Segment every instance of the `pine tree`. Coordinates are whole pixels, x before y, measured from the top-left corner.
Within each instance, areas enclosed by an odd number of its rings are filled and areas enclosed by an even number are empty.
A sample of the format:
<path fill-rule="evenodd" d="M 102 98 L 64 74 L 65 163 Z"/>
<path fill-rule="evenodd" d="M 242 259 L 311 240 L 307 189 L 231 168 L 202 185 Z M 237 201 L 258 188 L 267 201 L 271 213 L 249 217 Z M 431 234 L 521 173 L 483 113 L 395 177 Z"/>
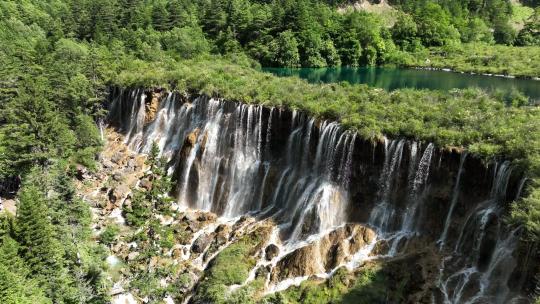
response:
<path fill-rule="evenodd" d="M 72 131 L 68 127 L 65 117 L 55 110 L 51 101 L 46 98 L 49 94 L 47 84 L 43 79 L 24 80 L 24 87 L 20 89 L 20 93 L 18 97 L 11 100 L 2 110 L 0 115 L 5 119 L 5 123 L 0 130 L 0 136 L 3 140 L 0 144 L 5 151 L 0 157 L 0 163 L 3 163 L 12 174 L 26 173 L 32 165 L 46 165 L 52 158 L 69 156 L 76 141 Z"/>
<path fill-rule="evenodd" d="M 148 164 L 150 165 L 151 171 L 152 187 L 147 193 L 147 197 L 152 203 L 154 208 L 160 211 L 166 211 L 169 209 L 172 199 L 168 195 L 171 189 L 172 184 L 170 179 L 167 175 L 166 168 L 166 159 L 159 156 L 160 151 L 158 145 L 154 142 L 152 145 L 150 155 L 148 159 Z"/>
<path fill-rule="evenodd" d="M 18 254 L 20 248 L 19 244 L 6 233 L 1 236 L 0 247 L 0 303 L 12 304 L 27 303 L 50 303 L 50 300 L 45 298 L 42 292 L 34 281 L 28 277 L 30 273 L 23 260 Z M 1 219 L 6 221 L 6 218 Z"/>
<path fill-rule="evenodd" d="M 159 31 L 165 31 L 169 29 L 169 15 L 166 8 L 165 4 L 162 2 L 157 2 L 152 8 L 152 21 L 154 29 L 158 30 Z"/>
<path fill-rule="evenodd" d="M 4 304 L 37 304 L 35 303 L 43 304 L 52 303 L 52 301 L 44 296 L 43 293 L 32 281 L 26 280 L 19 274 L 10 270 L 7 266 L 0 262 L 0 302 Z"/>
<path fill-rule="evenodd" d="M 54 237 L 53 227 L 50 221 L 44 195 L 39 190 L 36 186 L 25 186 L 20 195 L 20 199 L 17 211 L 17 233 L 21 246 L 21 251 L 25 259 L 33 272 L 46 277 L 53 270 L 60 268 L 59 259 L 60 252 L 55 247 L 56 243 Z"/>
<path fill-rule="evenodd" d="M 47 296 L 56 302 L 62 302 L 76 299 L 78 297 L 75 290 L 71 287 L 71 281 L 64 266 L 63 251 L 61 246 L 54 236 L 54 228 L 51 223 L 48 208 L 47 208 L 45 195 L 34 185 L 25 185 L 21 191 L 17 211 L 16 225 L 17 237 L 20 244 L 20 252 L 25 262 L 32 274 L 42 288 L 47 291 Z"/>

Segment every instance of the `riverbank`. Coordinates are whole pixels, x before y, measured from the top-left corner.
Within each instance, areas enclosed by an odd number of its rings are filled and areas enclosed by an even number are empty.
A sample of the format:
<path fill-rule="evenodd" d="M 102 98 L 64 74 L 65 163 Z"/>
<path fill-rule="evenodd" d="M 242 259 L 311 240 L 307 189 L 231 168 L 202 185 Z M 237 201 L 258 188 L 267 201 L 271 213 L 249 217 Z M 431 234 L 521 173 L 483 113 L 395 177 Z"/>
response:
<path fill-rule="evenodd" d="M 540 47 L 536 46 L 526 47 L 516 47 L 501 45 L 477 44 L 465 44 L 448 47 L 435 47 L 427 49 L 414 53 L 407 53 L 401 58 L 401 62 L 391 62 L 403 67 L 416 68 L 423 68 L 445 70 L 490 76 L 500 75 L 506 77 L 512 77 L 530 79 L 540 79 Z"/>
<path fill-rule="evenodd" d="M 474 72 L 469 72 L 454 70 L 450 68 L 442 68 L 415 66 L 411 66 L 413 67 L 407 67 L 409 68 L 419 70 L 436 71 L 440 71 L 460 74 L 477 75 L 481 76 L 494 77 L 510 79 L 518 79 L 529 80 L 540 81 L 540 77 L 531 77 L 519 76 L 500 74 L 492 74 L 486 73 L 478 74 Z"/>
<path fill-rule="evenodd" d="M 262 68 L 262 72 L 269 72 L 278 76 L 295 76 L 306 80 L 311 83 L 337 83 L 344 81 L 354 84 L 366 84 L 371 87 L 380 88 L 390 91 L 398 89 L 425 89 L 449 92 L 456 89 L 478 88 L 485 91 L 506 103 L 519 99 L 523 99 L 523 104 L 540 102 L 540 87 L 537 81 L 529 79 L 517 79 L 509 77 L 492 77 L 476 74 L 472 75 L 461 72 L 452 72 L 448 69 L 420 68 L 378 67 L 340 67 L 332 68 Z"/>

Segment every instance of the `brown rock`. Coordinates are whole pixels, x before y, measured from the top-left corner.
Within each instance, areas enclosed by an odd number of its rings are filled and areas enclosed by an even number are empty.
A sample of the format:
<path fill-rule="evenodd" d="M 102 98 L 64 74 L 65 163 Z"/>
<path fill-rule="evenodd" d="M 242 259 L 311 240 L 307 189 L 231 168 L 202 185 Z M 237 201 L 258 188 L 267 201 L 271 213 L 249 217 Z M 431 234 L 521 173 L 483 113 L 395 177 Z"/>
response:
<path fill-rule="evenodd" d="M 387 240 L 381 240 L 376 243 L 374 248 L 370 255 L 374 256 L 375 255 L 382 255 L 387 254 L 390 248 L 390 245 Z"/>
<path fill-rule="evenodd" d="M 125 159 L 126 155 L 124 153 L 120 152 L 116 152 L 111 158 L 111 160 L 114 164 L 121 165 L 122 165 Z"/>
<path fill-rule="evenodd" d="M 109 198 L 110 202 L 118 206 L 122 201 L 123 199 L 127 197 L 130 192 L 130 188 L 125 185 L 118 185 L 120 186 L 116 187 L 109 191 Z"/>
<path fill-rule="evenodd" d="M 122 173 L 118 172 L 114 173 L 112 176 L 113 180 L 117 181 L 121 181 L 123 178 L 123 177 Z"/>
<path fill-rule="evenodd" d="M 265 254 L 266 260 L 270 261 L 271 260 L 277 256 L 278 256 L 279 252 L 279 250 L 278 246 L 274 244 L 271 244 L 267 246 L 265 250 Z"/>
<path fill-rule="evenodd" d="M 174 248 L 172 252 L 172 257 L 175 259 L 177 259 L 181 257 L 183 253 L 183 249 L 182 247 L 180 248 Z"/>
<path fill-rule="evenodd" d="M 200 130 L 201 129 L 197 128 L 196 129 L 192 131 L 192 132 L 188 134 L 186 138 L 185 143 L 189 144 L 190 147 L 194 147 L 197 141 L 198 133 L 199 135 Z"/>
<path fill-rule="evenodd" d="M 215 241 L 216 245 L 220 246 L 226 243 L 228 239 L 228 237 L 231 231 L 231 228 L 228 226 L 224 224 L 220 224 L 214 231 L 216 235 L 215 237 Z"/>
<path fill-rule="evenodd" d="M 352 233 L 352 237 L 349 243 L 349 251 L 352 252 L 356 252 L 358 251 L 368 244 L 372 242 L 376 235 L 374 231 L 366 227 L 357 225 L 353 229 Z"/>
<path fill-rule="evenodd" d="M 197 220 L 200 222 L 215 221 L 217 217 L 215 214 L 207 212 L 202 212 L 198 214 Z"/>
<path fill-rule="evenodd" d="M 145 113 L 146 111 L 145 120 L 145 124 L 147 124 L 153 121 L 159 108 L 160 99 L 161 97 L 161 93 L 159 92 L 155 92 L 153 93 L 149 103 L 148 101 L 145 105 Z"/>
<path fill-rule="evenodd" d="M 272 275 L 272 281 L 277 282 L 289 278 L 309 275 L 324 272 L 317 258 L 318 255 L 315 251 L 315 246 L 309 245 L 298 249 L 288 254 L 282 259 L 277 264 Z"/>
<path fill-rule="evenodd" d="M 203 234 L 196 239 L 191 248 L 191 251 L 195 253 L 201 253 L 205 251 L 205 250 L 210 244 L 213 238 L 213 234 Z"/>
<path fill-rule="evenodd" d="M 152 186 L 152 182 L 147 178 L 143 178 L 145 179 L 140 180 L 139 186 L 144 189 L 149 190 L 151 190 Z"/>
<path fill-rule="evenodd" d="M 284 279 L 299 276 L 308 276 L 329 271 L 348 261 L 349 257 L 357 252 L 372 241 L 376 234 L 370 229 L 357 224 L 351 224 L 344 227 L 339 228 L 331 232 L 320 239 L 287 255 L 277 263 L 272 276 L 273 281 L 280 281 Z M 267 247 L 266 254 L 268 259 L 268 252 L 269 248 Z"/>
<path fill-rule="evenodd" d="M 88 172 L 86 167 L 82 165 L 78 164 L 76 166 L 76 175 L 77 179 L 82 180 L 86 179 L 88 176 Z"/>

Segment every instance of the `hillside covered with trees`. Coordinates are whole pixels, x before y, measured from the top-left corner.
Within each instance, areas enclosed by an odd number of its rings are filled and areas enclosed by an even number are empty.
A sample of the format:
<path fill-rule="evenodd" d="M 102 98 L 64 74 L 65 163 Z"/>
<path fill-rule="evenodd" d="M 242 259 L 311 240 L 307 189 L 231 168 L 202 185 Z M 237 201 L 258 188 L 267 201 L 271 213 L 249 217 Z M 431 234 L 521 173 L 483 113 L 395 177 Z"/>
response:
<path fill-rule="evenodd" d="M 315 117 L 336 120 L 368 139 L 376 140 L 383 135 L 436 143 L 441 149 L 466 149 L 484 159 L 510 159 L 530 177 L 525 198 L 515 203 L 508 224 L 525 226 L 527 242 L 538 243 L 540 236 L 540 108 L 520 94 L 510 94 L 502 98 L 474 89 L 443 92 L 406 89 L 387 92 L 363 86 L 344 84 L 313 85 L 298 79 L 283 79 L 260 72 L 260 66 L 306 67 L 382 65 L 425 66 L 447 67 L 460 71 L 504 74 L 528 77 L 540 77 L 540 8 L 536 0 L 525 2 L 529 9 L 521 29 L 512 26 L 515 7 L 510 0 L 388 1 L 393 8 L 392 17 L 348 9 L 349 2 L 313 0 L 212 0 L 200 1 L 178 0 L 1 0 L 0 5 L 0 161 L 1 196 L 18 197 L 17 215 L 2 214 L 0 220 L 0 303 L 109 303 L 110 282 L 105 279 L 106 244 L 92 237 L 90 208 L 75 192 L 72 179 L 81 165 L 93 171 L 103 143 L 99 127 L 104 124 L 110 87 L 159 87 L 240 101 L 301 110 Z M 8 193 L 6 184 L 16 180 L 16 193 Z"/>

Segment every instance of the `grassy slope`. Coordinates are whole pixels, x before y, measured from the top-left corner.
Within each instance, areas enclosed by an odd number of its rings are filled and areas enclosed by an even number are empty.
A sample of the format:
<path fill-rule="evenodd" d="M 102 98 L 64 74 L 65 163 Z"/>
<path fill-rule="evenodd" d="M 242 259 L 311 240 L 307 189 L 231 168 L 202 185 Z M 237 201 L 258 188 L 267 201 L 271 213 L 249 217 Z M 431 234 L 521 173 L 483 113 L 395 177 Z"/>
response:
<path fill-rule="evenodd" d="M 474 44 L 464 44 L 458 47 L 434 48 L 429 49 L 429 52 L 413 54 L 412 57 L 405 61 L 405 66 L 444 68 L 449 68 L 455 71 L 473 73 L 511 75 L 519 77 L 540 77 L 540 47 L 536 46 L 526 47 L 515 47 L 500 45 L 491 45 L 476 43 Z"/>
<path fill-rule="evenodd" d="M 407 278 L 393 278 L 389 272 L 384 269 L 384 263 L 369 264 L 354 272 L 348 272 L 345 268 L 341 268 L 330 278 L 323 282 L 316 279 L 311 279 L 304 281 L 301 285 L 291 287 L 286 290 L 266 297 L 262 302 L 265 303 L 285 303 L 292 304 L 301 303 L 306 304 L 329 303 L 360 304 L 383 303 L 399 303 L 406 302 L 402 294 L 406 294 L 404 287 L 407 281 Z"/>
<path fill-rule="evenodd" d="M 248 278 L 249 272 L 256 264 L 256 260 L 253 256 L 257 251 L 264 240 L 264 236 L 270 232 L 269 227 L 261 227 L 230 245 L 218 254 L 214 260 L 212 261 L 208 270 L 197 289 L 194 299 L 200 302 L 217 303 L 247 303 L 251 302 L 251 296 L 263 287 L 264 282 L 256 280 L 232 292 L 228 290 L 231 285 L 240 285 Z"/>

